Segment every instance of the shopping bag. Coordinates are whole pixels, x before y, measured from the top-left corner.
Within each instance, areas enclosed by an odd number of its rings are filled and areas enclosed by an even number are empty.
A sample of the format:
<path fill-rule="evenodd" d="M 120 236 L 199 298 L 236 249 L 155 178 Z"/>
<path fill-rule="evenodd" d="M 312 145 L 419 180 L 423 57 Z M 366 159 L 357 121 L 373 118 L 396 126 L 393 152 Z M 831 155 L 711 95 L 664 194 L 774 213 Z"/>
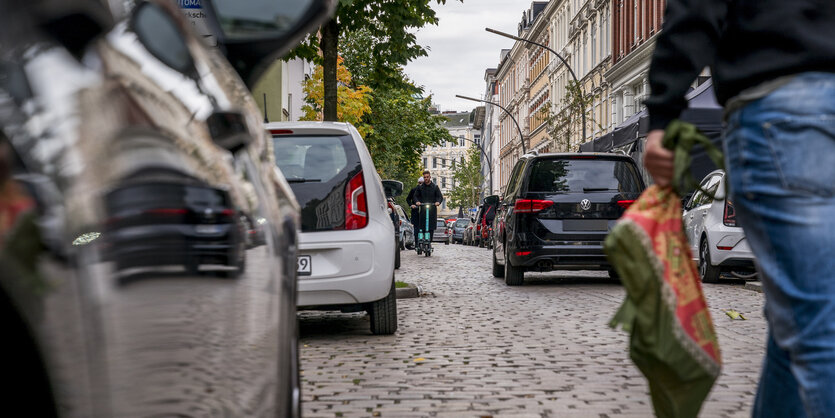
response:
<path fill-rule="evenodd" d="M 721 167 L 721 153 L 691 125 L 675 121 L 666 130 L 664 145 L 675 152 L 675 173 L 673 187 L 651 186 L 630 206 L 605 240 L 604 247 L 608 258 L 620 277 L 627 294 L 625 301 L 610 323 L 612 327 L 620 326 L 630 333 L 630 357 L 648 381 L 653 407 L 658 417 L 696 417 L 720 371 L 721 361 L 718 341 L 687 239 L 683 232 L 681 203 L 677 189 L 693 186 L 694 180 L 689 177 L 689 153 L 695 144 L 703 144 L 713 160 Z"/>

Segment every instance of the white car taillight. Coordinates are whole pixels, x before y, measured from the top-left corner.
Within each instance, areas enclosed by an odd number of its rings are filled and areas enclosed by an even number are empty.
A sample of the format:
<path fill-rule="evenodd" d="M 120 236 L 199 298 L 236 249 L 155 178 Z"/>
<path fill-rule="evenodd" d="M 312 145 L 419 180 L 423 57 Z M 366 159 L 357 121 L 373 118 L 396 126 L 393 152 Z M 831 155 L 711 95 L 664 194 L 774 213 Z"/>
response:
<path fill-rule="evenodd" d="M 360 170 L 348 183 L 345 193 L 346 204 L 345 215 L 345 230 L 351 230 L 360 229 L 366 226 L 368 222 L 367 205 L 367 201 L 364 186 L 363 174 Z"/>

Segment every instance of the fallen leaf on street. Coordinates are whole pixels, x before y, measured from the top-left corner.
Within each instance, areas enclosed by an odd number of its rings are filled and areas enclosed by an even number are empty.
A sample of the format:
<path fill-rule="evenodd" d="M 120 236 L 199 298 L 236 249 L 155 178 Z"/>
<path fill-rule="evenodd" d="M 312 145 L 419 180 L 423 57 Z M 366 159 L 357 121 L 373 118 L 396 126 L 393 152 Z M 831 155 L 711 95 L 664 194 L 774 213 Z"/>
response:
<path fill-rule="evenodd" d="M 731 319 L 738 320 L 746 320 L 746 318 L 740 313 L 732 309 L 725 312 Z"/>

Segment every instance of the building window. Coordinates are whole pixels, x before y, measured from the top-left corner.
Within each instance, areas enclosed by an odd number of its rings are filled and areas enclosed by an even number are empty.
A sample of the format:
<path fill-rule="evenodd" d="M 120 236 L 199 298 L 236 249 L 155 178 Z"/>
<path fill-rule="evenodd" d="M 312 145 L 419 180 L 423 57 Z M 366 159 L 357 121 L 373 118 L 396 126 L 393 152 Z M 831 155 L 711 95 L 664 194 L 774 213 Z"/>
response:
<path fill-rule="evenodd" d="M 446 188 L 447 186 L 447 178 L 445 177 L 443 177 L 441 178 L 442 182 L 442 188 Z"/>
<path fill-rule="evenodd" d="M 596 35 L 597 29 L 597 23 L 594 19 L 591 24 L 591 45 L 592 69 L 596 65 L 598 61 L 597 50 L 597 39 Z"/>
<path fill-rule="evenodd" d="M 584 30 L 583 35 L 583 42 L 582 49 L 583 47 L 582 66 L 582 74 L 584 77 L 587 72 L 588 52 L 588 35 Z"/>
<path fill-rule="evenodd" d="M 425 156 L 423 159 L 423 165 L 424 169 L 428 167 L 427 162 L 428 164 L 428 160 Z"/>
<path fill-rule="evenodd" d="M 437 162 L 438 158 L 437 157 L 433 157 L 433 164 L 432 169 L 437 168 Z"/>

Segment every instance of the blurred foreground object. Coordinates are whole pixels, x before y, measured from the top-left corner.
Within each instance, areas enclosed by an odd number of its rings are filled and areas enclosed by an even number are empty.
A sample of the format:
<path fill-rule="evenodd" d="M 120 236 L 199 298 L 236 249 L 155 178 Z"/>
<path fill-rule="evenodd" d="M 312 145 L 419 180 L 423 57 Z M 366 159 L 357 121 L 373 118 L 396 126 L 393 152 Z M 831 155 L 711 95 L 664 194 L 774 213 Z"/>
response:
<path fill-rule="evenodd" d="M 648 188 L 627 210 L 606 239 L 604 246 L 607 256 L 617 272 L 627 292 L 627 298 L 610 323 L 612 327 L 620 325 L 631 334 L 629 355 L 648 380 L 653 404 L 657 417 L 695 417 L 720 372 L 721 360 L 717 338 L 686 237 L 683 232 L 680 197 L 673 188 L 654 185 Z M 665 147 L 675 150 L 676 162 L 673 187 L 681 185 L 682 177 L 690 171 L 686 154 L 693 144 L 704 140 L 691 125 L 675 121 L 668 127 L 664 142 Z M 712 158 L 722 156 L 714 149 L 707 152 Z"/>

